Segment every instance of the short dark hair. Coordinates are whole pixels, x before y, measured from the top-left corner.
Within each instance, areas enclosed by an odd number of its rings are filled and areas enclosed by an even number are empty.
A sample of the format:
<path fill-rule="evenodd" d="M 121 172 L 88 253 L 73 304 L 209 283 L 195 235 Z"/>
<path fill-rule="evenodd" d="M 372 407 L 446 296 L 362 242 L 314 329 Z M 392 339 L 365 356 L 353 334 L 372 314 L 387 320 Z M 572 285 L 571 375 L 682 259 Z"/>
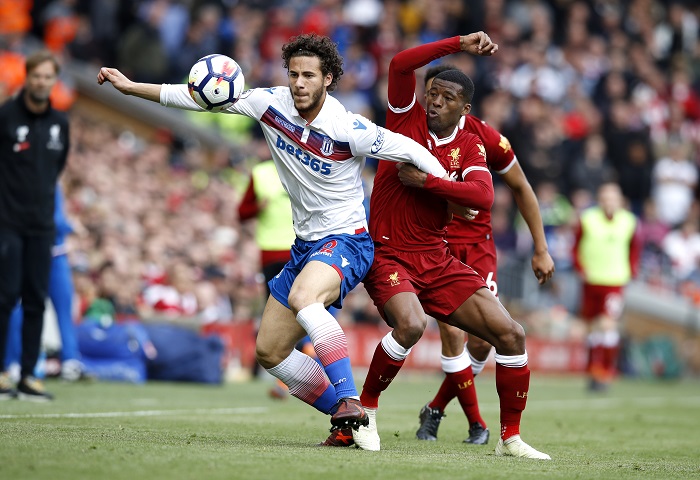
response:
<path fill-rule="evenodd" d="M 40 50 L 33 53 L 26 58 L 25 65 L 25 70 L 27 74 L 34 70 L 37 66 L 47 61 L 51 62 L 54 66 L 56 74 L 60 74 L 60 65 L 56 57 L 51 51 L 47 50 Z"/>
<path fill-rule="evenodd" d="M 430 68 L 426 70 L 424 81 L 424 85 L 427 85 L 427 82 L 432 78 L 445 71 L 452 70 L 458 70 L 457 67 L 450 64 L 441 64 Z"/>
<path fill-rule="evenodd" d="M 442 72 L 435 76 L 434 80 L 443 80 L 458 84 L 462 87 L 461 95 L 466 101 L 466 103 L 471 103 L 474 93 L 474 84 L 470 78 L 460 70 L 453 69 Z"/>
<path fill-rule="evenodd" d="M 343 59 L 338 50 L 337 45 L 328 37 L 312 33 L 299 35 L 291 38 L 289 42 L 283 45 L 282 50 L 282 57 L 284 61 L 284 68 L 288 69 L 291 58 L 299 56 L 314 56 L 319 58 L 323 75 L 332 74 L 332 83 L 327 87 L 327 91 L 331 92 L 335 90 L 338 81 L 344 72 L 342 68 Z"/>

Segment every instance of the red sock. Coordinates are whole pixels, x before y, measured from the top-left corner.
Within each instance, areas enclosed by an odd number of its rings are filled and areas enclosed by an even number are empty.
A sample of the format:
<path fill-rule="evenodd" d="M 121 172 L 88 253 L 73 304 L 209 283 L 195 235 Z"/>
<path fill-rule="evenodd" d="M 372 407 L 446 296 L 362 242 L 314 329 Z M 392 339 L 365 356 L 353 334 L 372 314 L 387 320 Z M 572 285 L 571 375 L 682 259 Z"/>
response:
<path fill-rule="evenodd" d="M 436 408 L 443 412 L 451 400 L 457 396 L 457 390 L 455 381 L 451 377 L 452 374 L 446 374 L 446 375 L 434 399 L 430 402 L 428 406 L 434 409 Z"/>
<path fill-rule="evenodd" d="M 380 343 L 375 350 L 363 387 L 360 399 L 363 406 L 370 408 L 377 408 L 379 397 L 382 391 L 386 390 L 400 369 L 405 360 L 396 360 L 390 357 L 384 350 L 381 343 Z"/>
<path fill-rule="evenodd" d="M 604 348 L 600 345 L 596 345 L 590 346 L 589 344 L 588 351 L 588 356 L 587 371 L 592 372 L 601 369 L 603 364 Z"/>
<path fill-rule="evenodd" d="M 475 422 L 479 422 L 484 429 L 487 426 L 480 414 L 477 397 L 476 388 L 474 384 L 474 379 L 472 367 L 470 366 L 463 370 L 455 373 L 446 374 L 451 379 L 457 390 L 457 398 L 468 420 L 470 426 Z"/>
<path fill-rule="evenodd" d="M 530 372 L 527 365 L 520 367 L 507 367 L 498 363 L 496 366 L 496 388 L 499 396 L 500 402 L 501 438 L 505 440 L 515 435 L 519 435 L 519 428 L 522 413 L 526 405 L 529 386 Z"/>
<path fill-rule="evenodd" d="M 619 351 L 619 347 L 617 345 L 613 346 L 605 346 L 601 347 L 602 352 L 601 353 L 602 360 L 601 364 L 603 369 L 606 373 L 606 376 L 610 379 L 614 378 L 617 373 L 617 360 Z"/>
<path fill-rule="evenodd" d="M 604 381 L 606 376 L 606 370 L 604 365 L 605 361 L 605 347 L 600 345 L 597 345 L 589 347 L 589 355 L 587 369 L 589 376 L 594 379 L 600 381 Z"/>

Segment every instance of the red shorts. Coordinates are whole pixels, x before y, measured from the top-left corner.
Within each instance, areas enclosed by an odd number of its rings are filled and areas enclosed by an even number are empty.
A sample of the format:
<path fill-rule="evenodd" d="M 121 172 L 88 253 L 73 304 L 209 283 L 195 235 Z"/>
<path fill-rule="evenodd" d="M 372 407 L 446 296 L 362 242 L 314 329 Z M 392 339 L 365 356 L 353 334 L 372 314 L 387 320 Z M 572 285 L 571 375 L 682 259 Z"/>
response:
<path fill-rule="evenodd" d="M 604 286 L 585 284 L 584 282 L 581 303 L 581 317 L 585 320 L 590 321 L 594 320 L 601 315 L 606 315 L 614 319 L 618 319 L 622 313 L 623 301 L 623 286 Z"/>
<path fill-rule="evenodd" d="M 446 248 L 430 252 L 413 253 L 397 250 L 385 245 L 376 245 L 374 261 L 364 281 L 365 287 L 385 321 L 384 304 L 397 293 L 410 292 L 417 295 L 426 313 L 436 319 L 444 321 L 477 290 L 486 286 L 482 277 L 471 268 L 453 257 Z"/>
<path fill-rule="evenodd" d="M 462 243 L 448 244 L 449 252 L 462 262 L 471 267 L 484 278 L 486 285 L 495 296 L 498 296 L 497 275 L 497 257 L 495 243 L 492 239 L 472 244 Z"/>

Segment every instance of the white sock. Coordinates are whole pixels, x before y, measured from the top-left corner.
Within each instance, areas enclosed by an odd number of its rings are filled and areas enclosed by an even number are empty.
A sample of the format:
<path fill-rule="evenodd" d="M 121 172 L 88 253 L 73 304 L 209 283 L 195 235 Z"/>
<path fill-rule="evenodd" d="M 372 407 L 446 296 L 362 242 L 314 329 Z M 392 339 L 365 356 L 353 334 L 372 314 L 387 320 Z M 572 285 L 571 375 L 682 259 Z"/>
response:
<path fill-rule="evenodd" d="M 473 365 L 472 364 L 469 353 L 465 350 L 459 355 L 455 357 L 447 357 L 441 354 L 441 364 L 443 372 L 448 373 L 454 373 L 462 371 Z"/>
<path fill-rule="evenodd" d="M 508 367 L 522 367 L 528 364 L 528 356 L 526 351 L 524 354 L 520 355 L 506 356 L 508 355 L 501 355 L 497 353 L 495 355 L 495 359 L 496 363 Z"/>
<path fill-rule="evenodd" d="M 602 342 L 601 342 L 604 347 L 608 347 L 610 348 L 618 346 L 620 340 L 620 336 L 619 332 L 615 330 L 610 330 L 612 331 L 607 331 L 603 333 L 602 338 Z"/>
<path fill-rule="evenodd" d="M 403 360 L 407 357 L 411 350 L 411 348 L 406 349 L 397 342 L 394 338 L 391 331 L 381 339 L 381 344 L 388 356 L 395 360 L 399 361 Z"/>
<path fill-rule="evenodd" d="M 319 392 L 323 392 L 330 385 L 322 369 L 317 362 L 307 355 L 295 349 L 293 349 L 291 354 L 278 365 L 266 370 L 271 374 L 283 382 L 288 386 L 290 394 L 310 404 L 315 401 Z"/>
<path fill-rule="evenodd" d="M 473 374 L 475 376 L 482 372 L 487 362 L 488 358 L 482 361 L 483 360 L 478 360 L 474 357 L 472 355 L 467 348 L 467 352 L 469 356 L 471 363 Z"/>
<path fill-rule="evenodd" d="M 347 339 L 342 329 L 335 318 L 327 311 L 321 303 L 314 303 L 300 310 L 296 318 L 299 324 L 305 329 L 309 336 L 316 352 L 323 365 L 328 365 L 342 358 L 348 358 Z"/>

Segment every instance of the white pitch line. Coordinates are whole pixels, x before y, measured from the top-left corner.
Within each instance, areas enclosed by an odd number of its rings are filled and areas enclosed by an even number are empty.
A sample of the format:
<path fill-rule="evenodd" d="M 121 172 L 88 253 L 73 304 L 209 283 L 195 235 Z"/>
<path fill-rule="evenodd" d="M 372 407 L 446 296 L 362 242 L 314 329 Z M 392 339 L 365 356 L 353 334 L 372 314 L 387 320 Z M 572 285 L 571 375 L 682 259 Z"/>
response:
<path fill-rule="evenodd" d="M 0 419 L 44 418 L 102 418 L 125 417 L 141 417 L 156 416 L 179 415 L 191 414 L 196 415 L 229 415 L 253 413 L 263 413 L 269 410 L 265 407 L 247 407 L 243 408 L 233 408 L 174 410 L 149 410 L 133 411 L 111 412 L 77 413 L 30 414 L 4 415 L 0 415 Z"/>
<path fill-rule="evenodd" d="M 667 405 L 694 408 L 700 408 L 700 396 L 685 396 L 681 397 L 663 396 L 657 396 L 655 397 L 627 398 L 587 398 L 552 400 L 545 400 L 529 399 L 527 406 L 527 411 L 531 411 L 537 409 L 546 409 L 551 411 L 564 410 L 593 409 L 606 409 L 615 406 L 647 406 L 649 407 Z M 498 404 L 484 401 L 480 406 L 480 411 L 499 411 Z M 404 404 L 391 407 L 403 411 L 407 411 L 416 407 Z"/>

